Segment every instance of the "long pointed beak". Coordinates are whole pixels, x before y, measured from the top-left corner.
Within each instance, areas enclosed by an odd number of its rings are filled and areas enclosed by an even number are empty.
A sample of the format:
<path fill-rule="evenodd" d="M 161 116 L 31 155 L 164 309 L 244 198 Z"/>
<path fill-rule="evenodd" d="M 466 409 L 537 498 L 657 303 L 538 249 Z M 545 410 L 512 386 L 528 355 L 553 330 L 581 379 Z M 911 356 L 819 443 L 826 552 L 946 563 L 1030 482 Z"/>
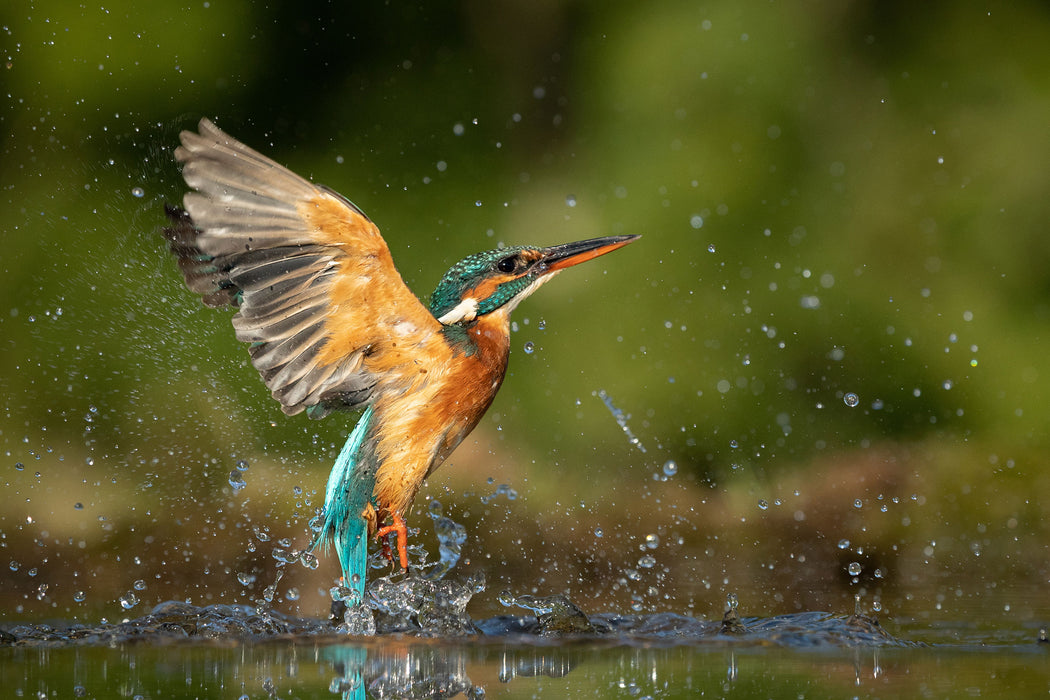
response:
<path fill-rule="evenodd" d="M 532 268 L 541 274 L 547 274 L 561 270 L 601 256 L 627 245 L 641 237 L 637 234 L 596 238 L 554 246 L 543 249 L 543 255 L 538 265 Z"/>

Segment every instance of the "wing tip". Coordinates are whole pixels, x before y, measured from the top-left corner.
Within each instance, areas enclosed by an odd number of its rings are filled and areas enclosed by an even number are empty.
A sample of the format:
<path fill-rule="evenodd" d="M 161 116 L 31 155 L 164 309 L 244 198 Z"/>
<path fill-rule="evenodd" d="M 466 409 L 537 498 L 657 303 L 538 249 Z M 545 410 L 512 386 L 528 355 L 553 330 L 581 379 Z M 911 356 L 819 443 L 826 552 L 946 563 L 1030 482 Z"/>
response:
<path fill-rule="evenodd" d="M 216 308 L 228 306 L 238 307 L 240 289 L 229 283 L 228 274 L 217 265 L 214 257 L 206 253 L 200 248 L 199 239 L 202 232 L 196 225 L 188 212 L 179 206 L 165 203 L 164 210 L 170 224 L 161 228 L 162 235 L 168 242 L 169 251 L 175 256 L 186 285 L 192 291 L 200 295 L 204 304 L 209 307 Z"/>

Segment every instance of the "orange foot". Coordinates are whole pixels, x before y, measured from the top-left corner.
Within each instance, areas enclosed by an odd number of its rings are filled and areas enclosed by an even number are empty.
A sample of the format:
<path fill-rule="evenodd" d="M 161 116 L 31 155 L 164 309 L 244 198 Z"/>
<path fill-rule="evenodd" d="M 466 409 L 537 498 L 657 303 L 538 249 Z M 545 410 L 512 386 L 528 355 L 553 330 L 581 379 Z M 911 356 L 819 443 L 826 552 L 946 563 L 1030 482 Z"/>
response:
<path fill-rule="evenodd" d="M 407 549 L 407 527 L 405 521 L 398 513 L 391 513 L 392 524 L 381 528 L 376 533 L 376 538 L 380 539 L 393 532 L 397 533 L 397 546 L 400 564 L 403 569 L 407 570 L 408 566 Z"/>

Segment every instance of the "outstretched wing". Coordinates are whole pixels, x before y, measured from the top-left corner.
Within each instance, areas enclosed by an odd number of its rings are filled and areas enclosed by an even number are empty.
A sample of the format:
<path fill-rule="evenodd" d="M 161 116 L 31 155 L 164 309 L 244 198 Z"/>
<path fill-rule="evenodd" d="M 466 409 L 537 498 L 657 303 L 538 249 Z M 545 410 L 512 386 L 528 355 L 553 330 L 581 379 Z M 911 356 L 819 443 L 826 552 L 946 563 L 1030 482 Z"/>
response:
<path fill-rule="evenodd" d="M 164 230 L 190 290 L 202 295 L 205 305 L 238 307 L 233 319 L 237 339 L 250 343 L 251 360 L 287 415 L 305 411 L 318 418 L 334 409 L 359 407 L 370 399 L 385 372 L 405 373 L 414 359 L 448 351 L 439 334 L 440 325 L 405 285 L 377 228 L 355 205 L 331 190 L 313 184 L 225 134 L 207 119 L 202 119 L 197 133 L 184 131 L 174 157 L 183 164 L 183 177 L 195 191 L 184 196 L 185 211 L 169 207 L 172 225 Z"/>

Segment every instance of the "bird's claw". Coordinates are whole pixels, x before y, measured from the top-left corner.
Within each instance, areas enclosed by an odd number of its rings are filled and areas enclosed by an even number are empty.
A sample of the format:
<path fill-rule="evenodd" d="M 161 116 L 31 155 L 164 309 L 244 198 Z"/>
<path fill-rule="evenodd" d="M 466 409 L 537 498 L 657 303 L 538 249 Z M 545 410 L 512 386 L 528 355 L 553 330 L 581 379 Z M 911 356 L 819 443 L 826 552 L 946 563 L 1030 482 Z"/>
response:
<path fill-rule="evenodd" d="M 384 552 L 388 552 L 389 546 L 382 538 L 391 533 L 396 533 L 397 537 L 397 547 L 401 568 L 408 570 L 407 542 L 407 527 L 403 518 L 398 513 L 391 513 L 392 524 L 379 528 L 376 534 L 376 538 L 383 542 L 384 548 Z"/>
<path fill-rule="evenodd" d="M 393 555 L 392 550 L 389 544 L 388 540 L 379 537 L 377 532 L 377 537 L 381 544 L 381 552 L 384 558 L 393 565 Z"/>

